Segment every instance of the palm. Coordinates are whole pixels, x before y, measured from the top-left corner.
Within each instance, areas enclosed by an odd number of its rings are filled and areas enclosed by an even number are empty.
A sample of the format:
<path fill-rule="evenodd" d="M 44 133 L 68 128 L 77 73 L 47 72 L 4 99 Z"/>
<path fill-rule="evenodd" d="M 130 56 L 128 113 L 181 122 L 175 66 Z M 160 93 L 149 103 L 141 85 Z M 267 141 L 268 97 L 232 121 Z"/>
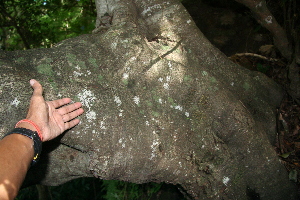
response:
<path fill-rule="evenodd" d="M 63 116 L 54 108 L 53 107 L 50 102 L 47 102 L 47 103 L 49 107 L 49 123 L 48 121 L 49 126 L 47 131 L 51 134 L 49 135 L 56 137 L 57 133 L 61 133 L 65 131 L 65 124 L 63 120 Z"/>
<path fill-rule="evenodd" d="M 46 102 L 48 106 L 48 122 L 44 125 L 46 125 L 45 130 L 49 135 L 51 139 L 57 136 L 66 130 L 76 125 L 79 121 L 78 119 L 72 120 L 76 117 L 81 114 L 81 110 L 76 110 L 81 107 L 81 103 L 76 103 L 68 105 L 71 101 L 71 99 L 67 98 L 63 98 L 65 99 L 53 100 L 55 101 Z M 45 140 L 49 140 L 46 137 Z"/>
<path fill-rule="evenodd" d="M 28 113 L 27 118 L 36 123 L 40 128 L 42 132 L 43 141 L 47 141 L 53 139 L 66 130 L 73 127 L 79 123 L 79 119 L 73 119 L 80 115 L 84 112 L 81 107 L 81 103 L 77 102 L 78 103 L 69 104 L 72 100 L 69 98 L 65 98 L 52 101 L 45 102 L 45 101 L 42 95 L 42 87 L 37 81 L 33 80 L 31 84 L 34 90 L 33 95 L 31 99 L 30 107 Z"/>

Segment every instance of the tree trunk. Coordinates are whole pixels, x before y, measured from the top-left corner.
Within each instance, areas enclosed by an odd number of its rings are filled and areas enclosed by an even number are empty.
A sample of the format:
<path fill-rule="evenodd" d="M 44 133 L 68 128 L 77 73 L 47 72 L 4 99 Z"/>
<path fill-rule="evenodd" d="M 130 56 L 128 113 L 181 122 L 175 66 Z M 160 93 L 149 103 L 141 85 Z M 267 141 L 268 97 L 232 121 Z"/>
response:
<path fill-rule="evenodd" d="M 233 63 L 209 42 L 198 29 L 182 5 L 175 1 L 168 2 L 160 0 L 145 1 L 141 0 L 109 1 L 106 13 L 112 17 L 112 25 L 100 30 L 96 33 L 66 40 L 49 49 L 34 49 L 25 51 L 1 52 L 0 60 L 1 68 L 0 108 L 2 125 L 1 134 L 5 133 L 19 120 L 25 116 L 31 91 L 27 80 L 34 78 L 41 81 L 45 88 L 45 97 L 49 100 L 65 97 L 70 97 L 83 103 L 86 112 L 81 116 L 81 124 L 68 131 L 60 138 L 45 144 L 41 161 L 29 171 L 24 185 L 39 183 L 47 185 L 58 185 L 75 178 L 93 176 L 103 179 L 117 179 L 136 183 L 155 182 L 163 182 L 182 185 L 194 199 L 247 199 L 254 195 L 264 199 L 297 199 L 295 186 L 288 180 L 288 176 L 273 147 L 276 140 L 276 109 L 282 97 L 282 90 L 271 80 L 259 72 L 252 72 Z M 98 14 L 98 21 L 101 21 L 102 14 Z"/>

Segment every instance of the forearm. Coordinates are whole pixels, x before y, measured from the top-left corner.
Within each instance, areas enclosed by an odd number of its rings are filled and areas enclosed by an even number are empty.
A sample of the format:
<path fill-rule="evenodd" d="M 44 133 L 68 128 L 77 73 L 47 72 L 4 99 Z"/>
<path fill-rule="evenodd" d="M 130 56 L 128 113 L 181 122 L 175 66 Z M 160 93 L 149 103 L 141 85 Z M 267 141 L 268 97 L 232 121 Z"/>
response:
<path fill-rule="evenodd" d="M 0 175 L 0 199 L 11 199 L 15 198 L 24 179 L 26 174 L 34 155 L 33 140 L 25 136 L 18 134 L 12 134 L 3 138 L 0 142 Z"/>
<path fill-rule="evenodd" d="M 58 136 L 66 130 L 75 126 L 80 122 L 79 119 L 74 119 L 83 113 L 82 104 L 78 102 L 70 104 L 71 100 L 70 98 L 65 98 L 46 102 L 42 96 L 43 90 L 42 85 L 37 81 L 31 78 L 30 83 L 34 90 L 31 99 L 28 113 L 26 118 L 18 122 L 13 132 L 9 132 L 0 142 L 0 200 L 12 199 L 15 198 L 29 168 L 31 162 L 36 163 L 41 153 L 42 142 L 50 140 Z"/>

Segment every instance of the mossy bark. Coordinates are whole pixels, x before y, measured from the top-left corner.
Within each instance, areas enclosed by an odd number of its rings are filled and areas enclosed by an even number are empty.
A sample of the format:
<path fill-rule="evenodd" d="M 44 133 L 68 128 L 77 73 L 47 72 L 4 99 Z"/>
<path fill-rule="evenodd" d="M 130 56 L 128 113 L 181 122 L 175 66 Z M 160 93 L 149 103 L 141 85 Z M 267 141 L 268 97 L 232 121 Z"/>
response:
<path fill-rule="evenodd" d="M 85 35 L 64 41 L 50 49 L 36 49 L 24 51 L 2 52 L 0 57 L 1 71 L 0 105 L 2 135 L 20 119 L 25 117 L 31 90 L 27 81 L 31 78 L 39 79 L 45 88 L 45 97 L 49 100 L 65 97 L 70 97 L 83 103 L 85 113 L 80 117 L 83 122 L 56 140 L 45 144 L 42 159 L 38 165 L 29 171 L 25 184 L 41 183 L 48 185 L 58 185 L 77 177 L 94 176 L 103 179 L 116 179 L 139 183 L 153 181 L 180 184 L 196 199 L 247 199 L 250 190 L 258 193 L 261 199 L 269 199 L 296 198 L 295 186 L 288 180 L 287 173 L 277 157 L 273 147 L 276 137 L 275 108 L 279 105 L 282 95 L 281 89 L 271 80 L 262 74 L 244 69 L 229 61 L 219 50 L 212 46 L 197 28 L 184 8 L 178 2 L 150 1 L 145 2 L 141 0 L 129 1 L 123 0 L 114 3 L 112 26 L 95 34 Z"/>

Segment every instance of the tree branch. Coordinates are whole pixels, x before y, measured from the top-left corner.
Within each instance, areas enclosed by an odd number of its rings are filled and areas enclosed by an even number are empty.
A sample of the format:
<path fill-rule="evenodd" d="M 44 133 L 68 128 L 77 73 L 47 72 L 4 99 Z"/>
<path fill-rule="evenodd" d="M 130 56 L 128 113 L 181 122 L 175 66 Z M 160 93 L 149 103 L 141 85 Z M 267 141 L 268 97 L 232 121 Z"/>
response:
<path fill-rule="evenodd" d="M 278 23 L 275 18 L 272 14 L 267 7 L 265 0 L 262 1 L 258 0 L 235 0 L 238 2 L 244 5 L 250 9 L 254 15 L 255 18 L 260 24 L 271 32 L 273 36 L 275 46 L 276 46 L 281 53 L 283 57 L 284 57 L 289 61 L 291 61 L 292 57 L 292 50 L 291 45 L 287 37 L 287 35 L 285 31 Z"/>
<path fill-rule="evenodd" d="M 15 18 L 10 15 L 10 14 L 6 12 L 5 8 L 1 7 L 0 8 L 0 13 L 4 16 L 8 17 L 11 21 L 13 26 L 15 27 L 23 42 L 26 49 L 30 49 L 30 46 L 27 41 L 26 38 L 17 22 L 16 22 Z"/>

